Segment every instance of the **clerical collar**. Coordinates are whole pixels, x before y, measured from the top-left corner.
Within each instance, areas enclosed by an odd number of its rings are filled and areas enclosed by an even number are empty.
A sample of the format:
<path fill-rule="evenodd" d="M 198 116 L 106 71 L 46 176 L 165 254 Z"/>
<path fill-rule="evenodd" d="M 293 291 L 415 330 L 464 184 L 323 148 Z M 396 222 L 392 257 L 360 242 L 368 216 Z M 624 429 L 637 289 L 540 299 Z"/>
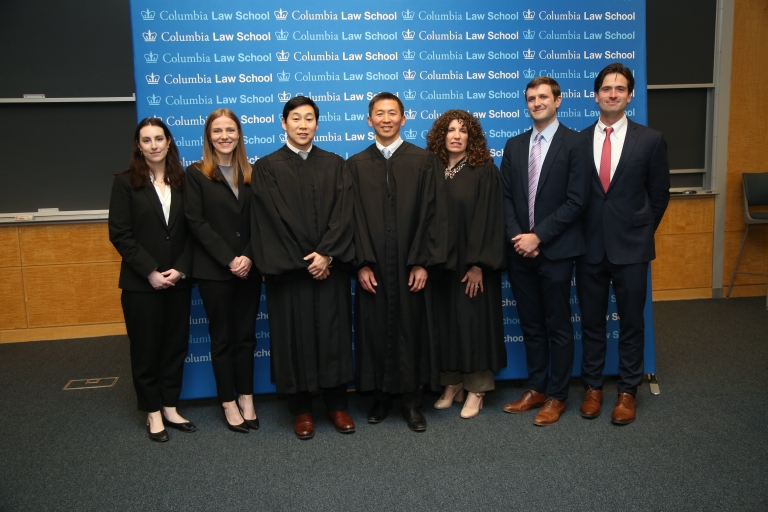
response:
<path fill-rule="evenodd" d="M 398 139 L 390 145 L 389 146 L 385 146 L 381 145 L 377 139 L 376 142 L 376 147 L 377 147 L 379 151 L 381 151 L 386 148 L 390 150 L 390 154 L 394 154 L 397 149 L 401 146 L 403 142 L 402 138 L 398 137 Z"/>
<path fill-rule="evenodd" d="M 297 154 L 301 151 L 304 151 L 294 147 L 288 142 L 286 142 L 286 146 L 292 151 Z M 309 145 L 311 146 L 306 150 L 307 153 L 311 152 L 313 145 Z"/>

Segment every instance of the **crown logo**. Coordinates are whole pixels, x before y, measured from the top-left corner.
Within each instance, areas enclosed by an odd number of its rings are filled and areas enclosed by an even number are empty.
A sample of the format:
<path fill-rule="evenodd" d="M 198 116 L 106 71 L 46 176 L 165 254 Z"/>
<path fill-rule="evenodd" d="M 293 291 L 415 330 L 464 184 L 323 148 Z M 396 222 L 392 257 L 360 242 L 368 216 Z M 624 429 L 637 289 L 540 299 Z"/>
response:
<path fill-rule="evenodd" d="M 282 92 L 278 94 L 278 98 L 280 102 L 286 102 L 291 98 L 291 94 L 285 91 Z"/>
<path fill-rule="evenodd" d="M 147 30 L 149 31 L 142 33 L 143 39 L 144 37 L 145 42 L 152 42 L 156 41 L 157 33 L 150 31 L 152 30 Z"/>
<path fill-rule="evenodd" d="M 523 70 L 523 74 L 526 79 L 533 79 L 535 76 L 535 70 L 531 68 L 525 70 Z"/>
<path fill-rule="evenodd" d="M 402 32 L 403 38 L 405 40 L 413 40 L 415 36 L 415 32 L 409 29 L 406 30 Z"/>
<path fill-rule="evenodd" d="M 288 61 L 290 54 L 284 50 L 279 51 L 281 52 L 276 52 L 276 54 L 278 61 L 283 62 Z"/>
<path fill-rule="evenodd" d="M 147 54 L 144 54 L 144 56 L 146 63 L 157 63 L 158 61 L 158 54 L 153 54 L 155 53 L 151 52 Z"/>
<path fill-rule="evenodd" d="M 415 15 L 414 11 L 408 10 L 406 10 L 401 13 L 404 20 L 410 21 L 414 19 L 414 15 Z"/>
<path fill-rule="evenodd" d="M 414 80 L 416 73 L 414 70 L 408 69 L 403 72 L 404 79 L 407 80 Z"/>
<path fill-rule="evenodd" d="M 153 94 L 152 96 L 148 96 L 147 99 L 147 103 L 148 101 L 149 105 L 156 106 L 160 104 L 161 97 L 157 95 Z"/>
<path fill-rule="evenodd" d="M 525 39 L 534 39 L 535 37 L 535 33 L 533 30 L 529 29 L 523 32 L 523 34 Z"/>
<path fill-rule="evenodd" d="M 279 81 L 284 82 L 290 81 L 290 73 L 289 73 L 284 70 L 281 72 L 276 74 L 279 80 Z"/>
<path fill-rule="evenodd" d="M 288 15 L 288 12 L 281 9 L 274 11 L 274 12 L 276 20 L 286 20 Z"/>
<path fill-rule="evenodd" d="M 414 120 L 416 117 L 417 113 L 415 110 L 411 109 L 405 111 L 405 115 L 406 119 L 410 120 Z"/>
<path fill-rule="evenodd" d="M 524 59 L 526 59 L 530 60 L 535 58 L 535 53 L 532 49 L 528 48 L 527 50 L 523 51 Z"/>
<path fill-rule="evenodd" d="M 527 10 L 523 12 L 523 16 L 525 20 L 533 20 L 535 16 L 535 12 L 530 9 Z"/>
<path fill-rule="evenodd" d="M 416 97 L 416 91 L 412 90 L 408 89 L 410 90 L 406 90 L 403 94 L 405 99 L 408 100 L 414 100 Z"/>
<path fill-rule="evenodd" d="M 408 129 L 410 130 L 406 130 L 403 132 L 406 138 L 407 139 L 412 140 L 416 138 L 418 134 L 417 130 L 412 129 Z"/>
<path fill-rule="evenodd" d="M 283 133 L 281 133 L 280 135 L 279 133 L 279 138 L 282 143 L 286 143 L 287 141 L 287 134 Z"/>
<path fill-rule="evenodd" d="M 414 60 L 415 56 L 415 52 L 412 50 L 408 49 L 408 50 L 402 52 L 402 53 L 404 60 Z"/>
<path fill-rule="evenodd" d="M 146 21 L 150 21 L 154 20 L 155 16 L 155 12 L 148 9 L 145 9 L 147 10 L 141 12 L 142 18 Z"/>
<path fill-rule="evenodd" d="M 276 31 L 275 34 L 277 40 L 283 41 L 287 40 L 289 34 L 288 32 L 284 30 L 279 30 L 281 31 Z"/>
<path fill-rule="evenodd" d="M 146 75 L 145 77 L 148 84 L 158 84 L 159 82 L 160 76 L 153 73 L 149 75 Z"/>

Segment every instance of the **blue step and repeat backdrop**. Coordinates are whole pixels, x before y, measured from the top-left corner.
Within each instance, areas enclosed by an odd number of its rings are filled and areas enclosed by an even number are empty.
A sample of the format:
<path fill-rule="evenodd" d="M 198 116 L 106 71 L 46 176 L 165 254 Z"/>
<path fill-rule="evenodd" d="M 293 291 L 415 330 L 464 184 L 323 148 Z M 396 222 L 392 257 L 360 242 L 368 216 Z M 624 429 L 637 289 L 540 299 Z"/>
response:
<path fill-rule="evenodd" d="M 247 153 L 251 162 L 278 149 L 286 140 L 279 121 L 284 101 L 299 95 L 311 97 L 321 107 L 316 145 L 347 158 L 372 144 L 375 132 L 366 123 L 368 100 L 379 91 L 392 91 L 404 101 L 407 119 L 402 138 L 424 148 L 426 133 L 440 113 L 453 108 L 469 110 L 482 123 L 492 154 L 499 165 L 506 140 L 532 127 L 524 99 L 525 83 L 537 76 L 551 76 L 561 84 L 563 101 L 557 118 L 568 127 L 582 129 L 595 121 L 598 114 L 593 92 L 594 77 L 608 63 L 620 61 L 635 71 L 636 91 L 627 113 L 637 122 L 647 124 L 645 17 L 645 0 L 562 0 L 390 1 L 385 3 L 347 0 L 308 3 L 290 0 L 261 2 L 234 0 L 223 3 L 200 0 L 174 1 L 131 0 L 131 10 L 138 119 L 152 116 L 162 118 L 173 132 L 185 166 L 201 158 L 205 117 L 216 108 L 232 108 L 242 123 Z M 182 399 L 216 396 L 211 366 L 207 320 L 198 293 L 193 296 L 189 353 L 185 369 Z M 504 278 L 503 302 L 508 367 L 498 374 L 500 379 L 526 378 L 525 353 L 512 291 Z M 263 293 L 256 333 L 256 393 L 275 392 L 270 379 L 270 341 L 266 303 Z M 609 307 L 607 373 L 617 373 L 618 317 L 613 299 Z M 646 373 L 656 372 L 650 294 L 646 306 Z M 580 313 L 574 289 L 572 299 L 577 341 L 575 375 L 580 374 Z"/>

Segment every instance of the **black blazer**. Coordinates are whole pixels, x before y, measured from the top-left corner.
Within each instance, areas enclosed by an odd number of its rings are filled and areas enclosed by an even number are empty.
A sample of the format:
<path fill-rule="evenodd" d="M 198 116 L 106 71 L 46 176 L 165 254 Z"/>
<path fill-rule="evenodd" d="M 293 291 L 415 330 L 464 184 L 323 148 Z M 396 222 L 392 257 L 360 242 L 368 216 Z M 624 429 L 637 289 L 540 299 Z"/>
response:
<path fill-rule="evenodd" d="M 580 256 L 584 251 L 584 241 L 580 218 L 588 200 L 590 181 L 589 175 L 590 169 L 585 136 L 560 124 L 553 137 L 542 166 L 537 187 L 534 214 L 534 231 L 541 240 L 540 250 L 550 261 Z M 521 233 L 529 233 L 528 208 L 528 167 L 530 139 L 533 131 L 530 130 L 508 140 L 506 144 L 500 170 L 502 175 L 507 242 L 511 244 L 511 239 Z"/>
<path fill-rule="evenodd" d="M 160 200 L 153 186 L 148 186 L 138 189 L 131 186 L 128 171 L 115 176 L 110 200 L 108 226 L 110 239 L 122 258 L 119 285 L 121 289 L 135 291 L 154 291 L 147 278 L 155 269 L 161 272 L 173 268 L 188 276 L 192 273 L 192 243 L 184 213 L 184 193 L 171 188 L 171 206 L 167 225 Z M 189 286 L 190 279 L 181 279 L 174 285 L 178 288 Z"/>
<path fill-rule="evenodd" d="M 654 234 L 668 205 L 670 183 L 666 141 L 661 133 L 628 119 L 627 132 L 619 161 L 607 192 L 603 190 L 594 161 L 593 146 L 596 122 L 583 131 L 587 137 L 590 150 L 591 196 L 583 217 L 586 245 L 586 252 L 581 260 L 587 263 L 599 263 L 605 254 L 612 264 L 630 264 L 650 261 L 655 258 Z"/>
<path fill-rule="evenodd" d="M 218 166 L 214 170 L 220 181 L 209 179 L 194 165 L 189 165 L 186 174 L 186 216 L 190 231 L 196 240 L 193 262 L 192 276 L 196 278 L 221 281 L 235 278 L 228 266 L 235 257 L 244 255 L 253 261 L 253 255 L 250 243 L 250 204 L 252 193 L 249 185 L 244 185 L 242 174 L 238 177 L 238 194 L 237 198 L 226 182 Z"/>

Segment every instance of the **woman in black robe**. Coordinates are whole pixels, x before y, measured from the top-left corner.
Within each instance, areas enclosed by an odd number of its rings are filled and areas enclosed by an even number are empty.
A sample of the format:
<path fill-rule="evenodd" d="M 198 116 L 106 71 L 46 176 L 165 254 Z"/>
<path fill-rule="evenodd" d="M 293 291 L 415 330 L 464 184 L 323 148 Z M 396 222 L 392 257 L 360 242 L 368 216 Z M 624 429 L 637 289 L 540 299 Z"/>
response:
<path fill-rule="evenodd" d="M 502 313 L 501 276 L 505 261 L 505 235 L 500 174 L 493 162 L 480 124 L 470 113 L 459 110 L 448 110 L 436 120 L 427 137 L 428 150 L 437 154 L 444 168 L 449 206 L 449 221 L 454 240 L 449 265 L 441 278 L 434 280 L 435 314 L 440 332 L 441 348 L 441 385 L 446 386 L 444 393 L 434 406 L 438 409 L 449 408 L 453 402 L 462 400 L 464 391 L 469 392 L 460 416 L 467 419 L 476 416 L 482 408 L 484 394 L 495 388 L 493 372 L 506 366 Z"/>

